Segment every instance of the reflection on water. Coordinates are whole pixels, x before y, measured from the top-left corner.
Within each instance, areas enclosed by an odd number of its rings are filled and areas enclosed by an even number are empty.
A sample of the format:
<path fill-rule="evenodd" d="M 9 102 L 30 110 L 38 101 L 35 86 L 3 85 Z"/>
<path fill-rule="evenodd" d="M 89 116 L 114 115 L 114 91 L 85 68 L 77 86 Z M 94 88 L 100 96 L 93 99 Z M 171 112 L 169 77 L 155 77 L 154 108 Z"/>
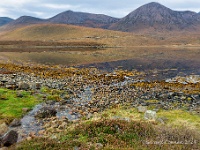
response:
<path fill-rule="evenodd" d="M 112 70 L 116 68 L 126 69 L 129 70 L 136 69 L 141 71 L 157 69 L 167 69 L 167 71 L 172 70 L 172 76 L 174 72 L 178 73 L 182 72 L 188 74 L 200 74 L 200 66 L 199 68 L 200 60 L 200 49 L 196 48 L 192 48 L 188 49 L 184 48 L 180 49 L 176 48 L 167 48 L 163 47 L 157 48 L 150 48 L 146 47 L 144 48 L 140 48 L 118 49 L 120 48 L 114 49 L 109 49 L 92 51 L 72 51 L 42 52 L 30 52 L 32 53 L 26 52 L 0 52 L 0 60 L 5 62 L 6 60 L 10 60 L 15 62 L 35 64 L 35 63 L 51 65 L 57 65 L 74 66 L 85 67 L 94 66 L 100 69 Z"/>

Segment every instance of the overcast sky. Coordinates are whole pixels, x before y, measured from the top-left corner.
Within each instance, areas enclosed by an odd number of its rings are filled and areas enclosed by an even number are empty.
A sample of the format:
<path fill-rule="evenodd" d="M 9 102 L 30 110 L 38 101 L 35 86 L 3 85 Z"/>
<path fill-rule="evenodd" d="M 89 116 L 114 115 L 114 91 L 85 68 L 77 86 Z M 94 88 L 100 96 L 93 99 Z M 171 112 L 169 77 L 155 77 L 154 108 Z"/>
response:
<path fill-rule="evenodd" d="M 149 0 L 1 0 L 0 7 L 0 17 L 10 17 L 15 19 L 19 17 L 24 15 L 37 17 L 40 18 L 48 18 L 53 16 L 59 13 L 67 10 L 71 10 L 75 11 L 95 13 L 100 14 L 104 14 L 115 17 L 120 18 L 125 16 L 140 6 L 146 4 L 153 1 Z M 153 2 L 158 2 L 174 10 L 189 10 L 193 11 L 198 12 L 200 11 L 200 0 L 156 0 Z"/>

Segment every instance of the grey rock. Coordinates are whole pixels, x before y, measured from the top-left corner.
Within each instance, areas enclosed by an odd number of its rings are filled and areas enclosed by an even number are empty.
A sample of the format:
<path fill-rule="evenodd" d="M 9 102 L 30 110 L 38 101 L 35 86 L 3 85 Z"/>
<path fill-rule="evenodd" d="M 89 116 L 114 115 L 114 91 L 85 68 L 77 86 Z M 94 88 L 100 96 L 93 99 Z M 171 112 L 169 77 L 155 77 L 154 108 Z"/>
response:
<path fill-rule="evenodd" d="M 18 89 L 22 90 L 26 90 L 30 89 L 30 85 L 27 83 L 23 82 L 19 82 L 18 87 Z"/>
<path fill-rule="evenodd" d="M 138 106 L 137 109 L 139 113 L 143 113 L 147 111 L 147 106 Z"/>
<path fill-rule="evenodd" d="M 2 137 L 1 136 L 0 142 L 1 140 L 1 145 L 8 147 L 16 143 L 18 138 L 18 133 L 16 131 L 12 130 L 10 131 Z"/>
<path fill-rule="evenodd" d="M 147 120 L 156 120 L 157 116 L 155 111 L 149 110 L 147 110 L 144 115 L 144 119 Z"/>
<path fill-rule="evenodd" d="M 99 143 L 96 143 L 95 146 L 97 149 L 103 149 L 103 144 Z"/>
<path fill-rule="evenodd" d="M 56 116 L 57 111 L 53 108 L 49 107 L 45 107 L 41 109 L 35 116 L 38 118 L 47 118 L 51 117 Z"/>
<path fill-rule="evenodd" d="M 19 119 L 15 119 L 10 123 L 10 127 L 16 127 L 21 125 L 21 120 Z"/>

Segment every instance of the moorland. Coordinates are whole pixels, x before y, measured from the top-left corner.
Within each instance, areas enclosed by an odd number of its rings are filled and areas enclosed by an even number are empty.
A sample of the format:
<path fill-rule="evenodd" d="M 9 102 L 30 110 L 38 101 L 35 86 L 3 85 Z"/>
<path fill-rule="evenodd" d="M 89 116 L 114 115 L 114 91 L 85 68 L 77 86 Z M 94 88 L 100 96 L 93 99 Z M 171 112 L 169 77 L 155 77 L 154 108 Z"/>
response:
<path fill-rule="evenodd" d="M 188 11 L 181 12 L 172 10 L 158 3 L 150 3 L 140 7 L 123 18 L 115 18 L 103 15 L 66 11 L 48 19 L 40 19 L 29 16 L 23 16 L 15 20 L 4 18 L 3 26 L 0 27 L 0 146 L 4 149 L 77 149 L 153 149 L 178 149 L 200 149 L 200 135 L 200 51 L 199 47 L 200 43 L 199 14 Z"/>

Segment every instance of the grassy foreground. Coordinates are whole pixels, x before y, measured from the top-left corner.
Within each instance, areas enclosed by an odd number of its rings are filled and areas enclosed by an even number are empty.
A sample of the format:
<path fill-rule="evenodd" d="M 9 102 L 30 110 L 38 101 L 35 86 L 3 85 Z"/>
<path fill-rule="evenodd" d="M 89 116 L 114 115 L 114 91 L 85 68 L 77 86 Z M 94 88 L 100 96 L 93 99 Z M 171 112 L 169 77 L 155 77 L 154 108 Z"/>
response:
<path fill-rule="evenodd" d="M 197 149 L 200 147 L 199 143 L 200 139 L 199 129 L 200 117 L 181 110 L 165 111 L 161 111 L 157 113 L 158 118 L 167 118 L 164 124 L 157 121 L 147 121 L 143 120 L 143 113 L 138 113 L 135 108 L 125 107 L 118 107 L 109 109 L 99 114 L 94 115 L 92 119 L 86 120 L 84 119 L 78 123 L 74 124 L 70 123 L 63 132 L 53 132 L 50 137 L 44 138 L 34 138 L 31 140 L 20 143 L 16 148 L 21 150 L 30 149 L 56 149 L 79 149 L 83 150 L 94 149 L 127 149 L 132 150 L 136 149 L 147 150 L 152 149 L 152 150 L 185 149 Z"/>

